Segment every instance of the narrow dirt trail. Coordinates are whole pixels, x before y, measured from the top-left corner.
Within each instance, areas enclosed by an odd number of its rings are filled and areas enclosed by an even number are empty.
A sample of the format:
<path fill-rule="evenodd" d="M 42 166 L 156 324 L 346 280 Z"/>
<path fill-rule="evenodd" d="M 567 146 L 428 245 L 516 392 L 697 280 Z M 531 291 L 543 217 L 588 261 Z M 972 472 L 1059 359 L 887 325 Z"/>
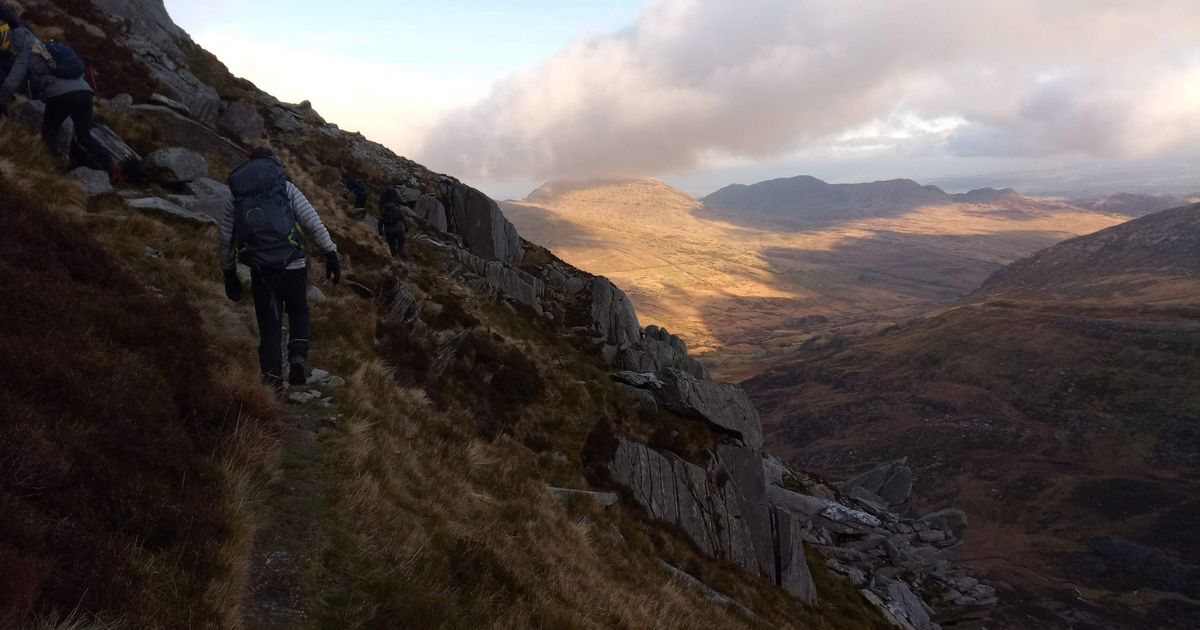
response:
<path fill-rule="evenodd" d="M 282 453 L 279 471 L 268 487 L 260 509 L 258 530 L 251 555 L 250 579 L 243 608 L 243 626 L 248 629 L 299 628 L 318 627 L 313 608 L 320 599 L 314 586 L 321 572 L 322 555 L 327 545 L 333 497 L 328 466 L 332 438 L 336 433 L 336 414 L 333 409 L 305 406 L 288 418 L 281 445 Z"/>

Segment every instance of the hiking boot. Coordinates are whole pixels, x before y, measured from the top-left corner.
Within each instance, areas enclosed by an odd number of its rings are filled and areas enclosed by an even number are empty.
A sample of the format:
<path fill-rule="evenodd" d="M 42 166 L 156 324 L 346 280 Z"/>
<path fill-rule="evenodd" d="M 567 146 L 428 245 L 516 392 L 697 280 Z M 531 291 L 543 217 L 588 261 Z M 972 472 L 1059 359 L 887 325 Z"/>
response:
<path fill-rule="evenodd" d="M 304 363 L 296 362 L 292 362 L 290 365 L 288 380 L 289 384 L 296 386 L 297 385 L 304 385 L 306 382 L 305 368 Z"/>

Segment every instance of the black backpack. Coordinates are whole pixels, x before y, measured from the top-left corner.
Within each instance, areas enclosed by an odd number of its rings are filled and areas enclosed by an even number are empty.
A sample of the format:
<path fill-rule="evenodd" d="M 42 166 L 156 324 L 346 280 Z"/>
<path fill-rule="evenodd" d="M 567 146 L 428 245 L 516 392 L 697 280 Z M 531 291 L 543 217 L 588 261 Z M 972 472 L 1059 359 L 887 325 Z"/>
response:
<path fill-rule="evenodd" d="M 282 269 L 292 262 L 305 256 L 305 244 L 303 232 L 288 196 L 286 175 L 283 165 L 272 156 L 251 160 L 231 173 L 228 182 L 232 193 L 234 209 L 233 248 L 238 260 L 252 267 L 263 269 Z"/>
<path fill-rule="evenodd" d="M 400 232 L 404 231 L 405 227 L 404 221 L 405 217 L 405 206 L 396 201 L 390 201 L 381 208 L 380 222 L 386 232 Z"/>
<path fill-rule="evenodd" d="M 61 43 L 50 43 L 45 45 L 48 56 L 48 61 L 53 74 L 60 79 L 71 80 L 82 78 L 86 69 L 84 61 L 71 46 Z"/>

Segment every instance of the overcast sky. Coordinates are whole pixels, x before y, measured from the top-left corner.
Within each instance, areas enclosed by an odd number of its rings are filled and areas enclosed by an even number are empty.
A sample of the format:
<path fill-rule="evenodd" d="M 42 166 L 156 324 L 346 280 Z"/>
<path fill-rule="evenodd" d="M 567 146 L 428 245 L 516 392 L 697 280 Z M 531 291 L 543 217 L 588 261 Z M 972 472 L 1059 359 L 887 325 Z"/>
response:
<path fill-rule="evenodd" d="M 559 2 L 555 0 L 406 2 L 345 0 L 335 5 L 304 1 L 165 0 L 175 20 L 234 70 L 285 101 L 311 100 L 325 118 L 379 140 L 402 154 L 479 184 L 497 197 L 516 197 L 546 179 L 656 175 L 699 195 L 726 184 L 806 173 L 840 181 L 909 177 L 929 179 L 998 172 L 1195 163 L 1200 136 L 1200 0 L 908 0 L 635 0 Z"/>

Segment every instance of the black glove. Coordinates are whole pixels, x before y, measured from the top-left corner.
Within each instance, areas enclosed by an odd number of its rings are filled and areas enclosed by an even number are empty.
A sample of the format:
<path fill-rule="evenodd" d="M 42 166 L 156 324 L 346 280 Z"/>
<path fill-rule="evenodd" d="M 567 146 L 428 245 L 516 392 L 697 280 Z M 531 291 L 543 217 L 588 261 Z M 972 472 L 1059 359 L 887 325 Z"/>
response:
<path fill-rule="evenodd" d="M 243 289 L 241 281 L 235 270 L 225 270 L 224 274 L 225 292 L 228 299 L 235 302 L 240 301 Z"/>
<path fill-rule="evenodd" d="M 330 252 L 325 255 L 325 260 L 327 272 L 327 279 L 331 280 L 336 286 L 340 281 L 341 275 L 340 261 L 337 252 Z"/>

